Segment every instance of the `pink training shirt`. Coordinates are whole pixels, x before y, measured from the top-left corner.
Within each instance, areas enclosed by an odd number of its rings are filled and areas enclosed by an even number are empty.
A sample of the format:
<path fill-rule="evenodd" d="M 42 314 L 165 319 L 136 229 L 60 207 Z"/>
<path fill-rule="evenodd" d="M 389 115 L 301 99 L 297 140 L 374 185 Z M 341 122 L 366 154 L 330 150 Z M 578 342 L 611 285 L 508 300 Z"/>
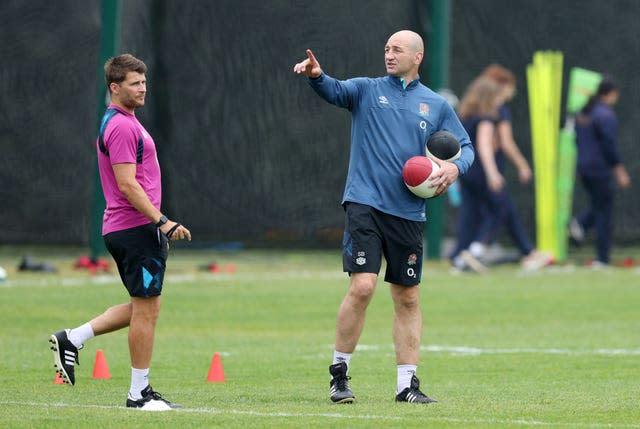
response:
<path fill-rule="evenodd" d="M 136 179 L 147 195 L 154 206 L 159 209 L 161 204 L 161 174 L 154 141 L 136 117 L 116 105 L 112 104 L 107 108 L 119 111 L 108 122 L 103 135 L 103 141 L 109 155 L 102 154 L 97 140 L 98 165 L 106 206 L 103 218 L 102 235 L 112 232 L 127 229 L 150 223 L 149 219 L 133 207 L 118 187 L 112 165 L 124 163 L 136 164 Z M 140 140 L 142 140 L 142 154 L 138 153 Z"/>

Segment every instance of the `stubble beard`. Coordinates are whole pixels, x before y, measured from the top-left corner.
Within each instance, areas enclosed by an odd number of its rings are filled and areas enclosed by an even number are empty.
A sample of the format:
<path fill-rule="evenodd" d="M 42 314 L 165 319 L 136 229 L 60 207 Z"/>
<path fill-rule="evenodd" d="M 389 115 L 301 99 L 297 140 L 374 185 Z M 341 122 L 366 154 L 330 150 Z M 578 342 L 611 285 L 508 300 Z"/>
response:
<path fill-rule="evenodd" d="M 122 101 L 122 104 L 126 107 L 133 110 L 137 108 L 143 107 L 145 103 L 144 98 L 140 101 L 139 100 L 134 98 L 130 98 Z"/>

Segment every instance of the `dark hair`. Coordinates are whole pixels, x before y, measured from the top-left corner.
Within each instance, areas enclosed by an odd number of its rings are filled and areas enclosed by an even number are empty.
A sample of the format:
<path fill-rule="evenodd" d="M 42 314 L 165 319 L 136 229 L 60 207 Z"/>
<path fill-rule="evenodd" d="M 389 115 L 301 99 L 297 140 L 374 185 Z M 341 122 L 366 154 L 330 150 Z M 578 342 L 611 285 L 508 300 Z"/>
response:
<path fill-rule="evenodd" d="M 607 95 L 613 91 L 617 91 L 618 89 L 616 84 L 611 77 L 605 75 L 599 84 L 595 94 L 590 97 L 587 103 L 583 108 L 581 112 L 587 114 L 592 110 L 598 100 L 602 97 Z"/>
<path fill-rule="evenodd" d="M 105 77 L 107 87 L 108 89 L 111 83 L 120 83 L 124 81 L 128 72 L 135 72 L 143 74 L 147 72 L 147 67 L 144 62 L 136 58 L 130 54 L 123 54 L 118 56 L 110 58 L 104 65 Z"/>

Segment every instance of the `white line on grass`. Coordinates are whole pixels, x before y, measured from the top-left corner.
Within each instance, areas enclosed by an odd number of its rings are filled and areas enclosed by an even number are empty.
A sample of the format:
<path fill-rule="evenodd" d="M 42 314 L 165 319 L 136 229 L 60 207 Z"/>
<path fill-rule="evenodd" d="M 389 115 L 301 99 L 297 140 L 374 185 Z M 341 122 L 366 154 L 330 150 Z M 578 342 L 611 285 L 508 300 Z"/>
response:
<path fill-rule="evenodd" d="M 483 348 L 463 346 L 428 345 L 420 348 L 429 352 L 437 352 L 448 353 L 456 355 L 470 355 L 493 354 L 543 354 L 566 355 L 593 355 L 616 356 L 636 356 L 640 355 L 640 349 L 608 349 L 602 348 L 591 350 L 575 350 L 559 348 Z"/>
<path fill-rule="evenodd" d="M 203 283 L 225 281 L 260 281 L 269 280 L 274 281 L 292 279 L 318 279 L 331 280 L 348 278 L 343 272 L 335 271 L 285 271 L 287 272 L 255 273 L 234 273 L 168 274 L 164 276 L 165 282 L 193 283 L 198 282 Z M 120 277 L 115 274 L 100 274 L 92 276 L 62 277 L 47 274 L 37 279 L 12 278 L 0 283 L 0 287 L 6 288 L 13 287 L 27 287 L 31 286 L 42 287 L 54 286 L 77 287 L 89 285 L 98 285 L 120 283 Z"/>
<path fill-rule="evenodd" d="M 414 420 L 416 416 L 392 416 L 386 415 L 327 413 L 305 413 L 248 411 L 229 409 L 229 410 L 210 408 L 185 408 L 172 411 L 179 413 L 209 414 L 224 415 L 238 415 L 262 417 L 309 418 L 319 417 L 324 418 L 363 420 L 389 420 L 400 421 L 409 419 Z M 621 424 L 599 423 L 547 422 L 538 420 L 516 419 L 466 419 L 451 417 L 421 415 L 421 421 L 428 421 L 456 423 L 468 425 L 482 424 L 534 426 L 546 427 L 545 426 L 594 429 L 615 427 L 621 429 L 640 429 L 640 424 Z M 98 409 L 105 410 L 130 410 L 134 412 L 142 412 L 122 406 L 114 406 L 91 404 L 68 404 L 57 402 L 48 403 L 11 401 L 0 401 L 0 405 L 28 407 L 51 408 Z M 341 407 L 344 405 L 330 405 L 329 406 Z M 357 407 L 357 405 L 348 405 L 348 407 Z M 437 405 L 430 405 L 429 407 L 437 407 Z"/>
<path fill-rule="evenodd" d="M 434 353 L 447 353 L 452 355 L 471 356 L 476 356 L 486 354 L 544 354 L 574 356 L 640 356 L 640 348 L 634 349 L 614 349 L 602 348 L 587 350 L 575 350 L 563 348 L 486 348 L 466 346 L 437 345 L 433 344 L 420 346 L 422 351 Z M 392 352 L 394 347 L 392 344 L 386 345 L 380 345 L 360 344 L 356 346 L 358 352 Z M 333 349 L 334 344 L 328 344 L 327 347 Z"/>

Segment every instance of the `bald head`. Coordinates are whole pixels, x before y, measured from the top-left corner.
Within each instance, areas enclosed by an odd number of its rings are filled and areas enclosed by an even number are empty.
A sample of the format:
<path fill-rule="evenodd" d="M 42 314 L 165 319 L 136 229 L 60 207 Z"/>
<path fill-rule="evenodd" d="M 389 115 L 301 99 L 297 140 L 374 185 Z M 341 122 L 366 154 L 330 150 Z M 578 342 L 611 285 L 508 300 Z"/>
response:
<path fill-rule="evenodd" d="M 402 30 L 397 32 L 390 36 L 389 41 L 390 42 L 393 40 L 406 46 L 411 49 L 412 53 L 424 53 L 424 46 L 422 38 L 419 34 L 409 30 Z"/>
<path fill-rule="evenodd" d="M 420 35 L 410 30 L 403 30 L 395 33 L 390 36 L 385 47 L 385 62 L 388 74 L 397 77 L 404 79 L 407 83 L 417 78 L 419 66 L 424 56 L 424 46 L 423 41 Z"/>

